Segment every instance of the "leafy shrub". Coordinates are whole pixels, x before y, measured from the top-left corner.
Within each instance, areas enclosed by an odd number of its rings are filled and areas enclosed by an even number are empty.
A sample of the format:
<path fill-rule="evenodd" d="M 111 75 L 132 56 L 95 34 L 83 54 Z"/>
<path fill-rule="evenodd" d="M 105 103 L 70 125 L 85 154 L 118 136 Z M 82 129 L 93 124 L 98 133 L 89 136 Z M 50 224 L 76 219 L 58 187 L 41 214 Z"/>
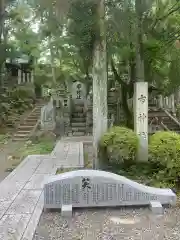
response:
<path fill-rule="evenodd" d="M 132 162 L 136 159 L 136 155 L 138 148 L 139 143 L 137 135 L 130 129 L 123 127 L 115 126 L 111 128 L 102 136 L 102 137 L 100 141 L 100 153 L 103 152 L 107 155 L 102 157 L 106 159 L 108 164 L 112 165 L 115 164 L 115 165 L 124 163 L 128 164 Z"/>
<path fill-rule="evenodd" d="M 174 181 L 179 182 L 180 178 L 180 135 L 174 132 L 158 132 L 153 135 L 150 139 L 149 150 L 149 154 L 150 160 L 159 170 L 156 177 L 157 178 L 161 181 L 161 180 Z"/>

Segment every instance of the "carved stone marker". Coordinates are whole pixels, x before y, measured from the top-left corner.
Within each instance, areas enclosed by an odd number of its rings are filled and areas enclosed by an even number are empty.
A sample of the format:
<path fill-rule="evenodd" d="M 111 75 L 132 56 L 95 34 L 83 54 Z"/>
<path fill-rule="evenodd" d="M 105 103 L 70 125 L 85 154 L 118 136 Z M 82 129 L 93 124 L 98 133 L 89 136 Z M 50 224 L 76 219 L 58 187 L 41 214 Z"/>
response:
<path fill-rule="evenodd" d="M 139 146 L 140 144 L 138 151 L 138 160 L 141 161 L 148 161 L 148 83 L 146 82 L 138 82 L 133 86 L 135 86 L 134 93 L 134 101 L 133 105 L 134 109 L 134 125 L 135 131 L 139 137 Z"/>
<path fill-rule="evenodd" d="M 43 130 L 47 130 L 51 131 L 55 129 L 56 124 L 55 119 L 55 112 L 54 108 L 53 103 L 51 100 L 46 106 L 42 107 L 41 112 L 41 129 Z"/>
<path fill-rule="evenodd" d="M 50 177 L 44 187 L 44 207 L 48 209 L 53 208 L 62 208 L 62 206 L 67 205 L 74 207 L 84 207 L 115 206 L 128 206 L 145 205 L 149 205 L 153 201 L 159 202 L 162 204 L 169 204 L 174 205 L 176 202 L 176 195 L 169 189 L 162 189 L 150 187 L 146 186 L 130 180 L 122 176 L 107 172 L 103 171 L 95 170 L 79 170 L 68 172 L 51 177 Z"/>

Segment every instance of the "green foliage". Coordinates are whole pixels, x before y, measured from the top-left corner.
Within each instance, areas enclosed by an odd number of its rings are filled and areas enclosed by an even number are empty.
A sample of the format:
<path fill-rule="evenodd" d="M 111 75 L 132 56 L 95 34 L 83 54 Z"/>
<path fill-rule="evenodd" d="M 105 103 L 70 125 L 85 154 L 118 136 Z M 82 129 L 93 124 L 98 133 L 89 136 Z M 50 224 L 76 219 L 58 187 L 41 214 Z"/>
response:
<path fill-rule="evenodd" d="M 20 87 L 13 89 L 9 92 L 9 96 L 8 97 L 10 101 L 10 111 L 11 109 L 15 109 L 20 113 L 27 109 L 32 105 L 34 97 L 34 93 L 33 93 L 32 89 L 29 89 L 25 87 Z"/>
<path fill-rule="evenodd" d="M 160 164 L 158 165 L 167 166 L 167 168 L 170 163 L 169 168 L 170 166 L 171 168 L 171 164 L 176 164 L 179 161 L 180 164 L 180 135 L 174 132 L 169 132 L 171 131 L 168 132 L 158 132 L 153 135 L 150 139 L 149 152 L 151 161 Z"/>
<path fill-rule="evenodd" d="M 76 169 L 75 168 L 58 168 L 56 172 L 56 175 L 58 175 L 58 174 L 62 174 L 67 172 L 70 172 L 70 171 L 75 171 Z M 78 170 L 78 169 L 77 170 Z"/>
<path fill-rule="evenodd" d="M 24 146 L 18 149 L 19 150 L 15 152 L 12 157 L 14 165 L 13 163 L 14 168 L 15 167 L 26 157 L 29 155 L 46 154 L 47 154 L 51 153 L 54 147 L 54 142 L 52 141 L 42 141 L 35 144 L 30 143 L 32 142 L 27 142 Z"/>
<path fill-rule="evenodd" d="M 117 126 L 110 128 L 102 137 L 100 141 L 100 152 L 105 151 L 108 163 L 111 164 L 130 163 L 134 161 L 135 161 L 138 148 L 139 145 L 138 138 L 134 132 L 130 129 L 124 127 L 120 127 Z"/>
<path fill-rule="evenodd" d="M 22 152 L 23 156 L 26 156 L 36 154 L 46 154 L 51 153 L 52 149 L 53 151 L 54 146 L 54 142 L 52 141 L 45 141 L 43 142 L 43 141 L 36 144 L 34 144 L 24 147 Z"/>
<path fill-rule="evenodd" d="M 5 134 L 0 134 L 0 143 L 1 145 L 3 143 L 4 145 L 5 141 L 6 143 L 9 137 L 9 135 Z"/>
<path fill-rule="evenodd" d="M 180 174 L 180 135 L 176 133 L 172 132 L 156 132 L 150 139 L 149 152 L 150 162 L 156 166 L 156 169 L 158 169 L 158 173 L 156 175 L 156 179 L 160 181 L 163 180 L 164 182 L 173 183 L 179 182 Z"/>
<path fill-rule="evenodd" d="M 19 87 L 12 89 L 11 89 L 7 92 L 3 94 L 1 94 L 0 99 L 1 102 L 0 107 L 1 116 L 0 117 L 0 125 L 3 124 L 10 123 L 8 119 L 8 116 L 15 114 L 21 114 L 26 110 L 32 108 L 34 100 L 34 94 L 31 88 L 25 87 L 21 86 L 23 87 Z"/>
<path fill-rule="evenodd" d="M 97 26 L 98 19 L 96 13 L 97 4 L 96 4 L 92 1 L 83 1 L 80 0 L 73 2 L 69 12 L 70 23 L 69 26 L 69 33 L 73 42 L 72 42 L 76 47 L 78 50 L 79 54 L 83 60 L 84 68 L 85 70 L 91 66 L 92 54 L 93 54 L 94 44 L 98 35 Z"/>
<path fill-rule="evenodd" d="M 113 161 L 107 161 L 111 165 L 111 169 L 113 172 L 150 186 L 161 187 L 175 188 L 180 191 L 180 135 L 173 132 L 157 132 L 150 138 L 149 151 L 149 161 L 141 163 L 142 162 L 135 161 L 129 162 L 132 164 L 127 164 L 127 162 L 119 161 L 118 163 Z M 121 144 L 115 145 L 117 143 L 116 138 L 120 132 L 115 126 L 113 132 L 111 129 L 111 134 L 106 133 L 103 137 L 101 141 L 101 146 L 104 148 L 108 148 L 109 144 L 113 151 L 107 153 L 113 156 L 115 148 L 115 156 L 117 156 L 118 149 L 118 145 L 121 152 Z M 122 136 L 126 134 L 125 128 L 120 136 Z M 137 140 L 133 143 L 136 147 Z M 133 151 L 133 156 L 135 156 L 135 151 Z M 128 142 L 131 140 L 128 137 Z M 129 143 L 125 144 L 129 145 Z"/>

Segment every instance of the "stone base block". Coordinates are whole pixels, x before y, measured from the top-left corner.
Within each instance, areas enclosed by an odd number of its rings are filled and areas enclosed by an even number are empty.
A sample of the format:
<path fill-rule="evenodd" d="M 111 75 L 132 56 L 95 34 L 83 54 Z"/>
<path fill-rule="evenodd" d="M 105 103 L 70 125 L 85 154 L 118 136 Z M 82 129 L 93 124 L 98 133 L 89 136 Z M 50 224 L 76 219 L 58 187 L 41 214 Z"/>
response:
<path fill-rule="evenodd" d="M 64 217 L 72 217 L 72 205 L 62 205 L 61 210 L 61 216 Z"/>
<path fill-rule="evenodd" d="M 162 215 L 164 211 L 163 212 L 163 207 L 160 202 L 156 201 L 151 201 L 150 204 L 150 208 L 154 214 L 161 215 Z"/>

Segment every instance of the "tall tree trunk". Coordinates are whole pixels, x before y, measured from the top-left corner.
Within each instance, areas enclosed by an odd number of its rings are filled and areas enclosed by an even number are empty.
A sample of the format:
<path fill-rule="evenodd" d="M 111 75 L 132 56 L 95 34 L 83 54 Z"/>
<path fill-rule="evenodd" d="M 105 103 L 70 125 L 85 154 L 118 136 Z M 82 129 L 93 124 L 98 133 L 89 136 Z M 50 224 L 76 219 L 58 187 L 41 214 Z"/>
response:
<path fill-rule="evenodd" d="M 99 26 L 100 36 L 97 40 L 94 47 L 93 60 L 93 69 L 92 73 L 93 77 L 93 139 L 94 161 L 94 168 L 99 168 L 98 153 L 98 144 L 101 137 L 107 130 L 107 110 L 108 112 L 107 105 L 107 62 L 106 49 L 105 22 L 104 24 L 105 18 L 105 9 L 104 0 L 99 0 L 98 8 Z"/>
<path fill-rule="evenodd" d="M 136 46 L 136 81 L 141 82 L 145 81 L 144 80 L 144 64 L 143 41 L 143 28 L 142 24 L 143 18 L 142 20 L 143 14 L 143 9 L 142 11 L 143 1 L 145 0 L 136 0 L 135 4 L 137 19 L 137 25 L 136 29 L 137 33 Z"/>
<path fill-rule="evenodd" d="M 54 51 L 52 47 L 51 38 L 50 36 L 49 39 L 49 43 L 50 55 L 51 67 L 52 75 L 53 83 L 56 83 L 56 73 L 54 63 Z"/>
<path fill-rule="evenodd" d="M 6 52 L 5 45 L 4 45 L 2 36 L 3 36 L 4 23 L 5 17 L 4 19 L 5 9 L 5 0 L 0 0 L 0 50 L 1 54 L 0 61 L 0 84 L 2 87 L 2 75 L 4 62 L 6 61 Z"/>

